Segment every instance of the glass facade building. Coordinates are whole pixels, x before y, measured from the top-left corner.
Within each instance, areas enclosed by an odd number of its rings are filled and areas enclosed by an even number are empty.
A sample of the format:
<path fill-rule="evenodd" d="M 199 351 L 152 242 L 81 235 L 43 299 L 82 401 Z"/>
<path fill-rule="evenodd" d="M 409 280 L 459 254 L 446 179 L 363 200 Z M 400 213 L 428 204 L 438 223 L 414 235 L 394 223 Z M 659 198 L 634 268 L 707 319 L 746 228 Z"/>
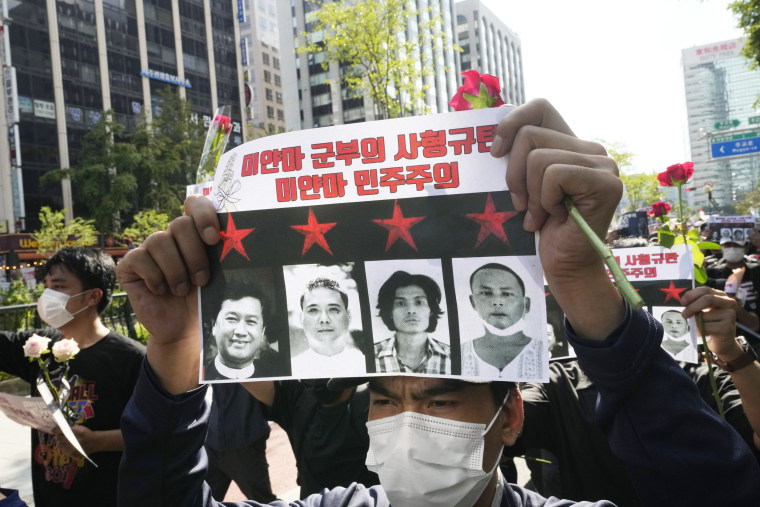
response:
<path fill-rule="evenodd" d="M 712 196 L 716 204 L 726 213 L 726 208 L 742 200 L 745 194 L 755 189 L 760 181 L 760 150 L 760 127 L 760 110 L 756 105 L 760 92 L 760 70 L 751 70 L 747 59 L 741 54 L 745 39 L 736 39 L 697 46 L 682 50 L 682 59 L 691 159 L 695 163 L 694 191 L 687 193 L 689 205 L 701 209 L 707 214 L 720 212 L 708 199 L 707 193 L 702 189 L 709 183 L 713 188 Z"/>
<path fill-rule="evenodd" d="M 522 62 L 522 49 L 519 37 L 511 30 L 479 0 L 466 0 L 455 3 L 458 44 L 462 50 L 460 57 L 462 72 L 472 69 L 485 73 L 499 77 L 502 90 L 502 98 L 508 103 L 519 105 L 525 103 L 525 95 Z"/>
<path fill-rule="evenodd" d="M 40 179 L 48 170 L 74 166 L 83 136 L 101 119 L 103 111 L 112 109 L 118 121 L 132 131 L 144 116 L 161 114 L 156 102 L 157 92 L 167 86 L 179 89 L 201 121 L 209 121 L 219 104 L 231 104 L 234 127 L 229 143 L 234 146 L 245 141 L 241 120 L 241 83 L 239 63 L 239 38 L 236 21 L 237 0 L 8 0 L 9 34 L 11 61 L 16 70 L 21 158 L 27 231 L 35 228 L 38 211 L 43 206 L 73 209 L 79 215 L 75 188 L 40 186 Z"/>
<path fill-rule="evenodd" d="M 297 40 L 305 34 L 313 41 L 320 41 L 321 34 L 314 32 L 315 26 L 309 13 L 319 8 L 320 3 L 307 0 L 278 1 L 280 43 L 283 62 L 282 75 L 286 107 L 286 130 L 293 130 L 366 121 L 375 119 L 374 110 L 367 96 L 360 95 L 341 87 L 341 65 L 331 62 L 327 71 L 322 68 L 322 54 L 295 56 L 294 51 Z M 418 49 L 419 66 L 432 70 L 428 75 L 423 75 L 420 85 L 428 85 L 424 100 L 430 112 L 435 113 L 449 111 L 448 102 L 456 92 L 459 85 L 459 54 L 453 48 L 445 49 L 441 43 L 432 43 Z M 415 11 L 408 16 L 405 37 L 409 40 L 416 40 L 420 25 L 424 27 L 429 19 L 440 19 L 440 23 L 436 23 L 433 31 L 444 34 L 447 41 L 456 42 L 454 0 L 415 0 Z"/>

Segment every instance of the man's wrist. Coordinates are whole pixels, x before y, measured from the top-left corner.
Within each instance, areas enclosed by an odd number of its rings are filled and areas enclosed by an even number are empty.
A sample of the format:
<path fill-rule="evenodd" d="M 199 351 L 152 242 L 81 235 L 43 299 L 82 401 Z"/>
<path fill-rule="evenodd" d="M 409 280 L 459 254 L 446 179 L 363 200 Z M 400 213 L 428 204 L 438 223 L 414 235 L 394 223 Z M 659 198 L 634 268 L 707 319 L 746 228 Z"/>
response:
<path fill-rule="evenodd" d="M 758 358 L 751 346 L 747 343 L 741 344 L 737 339 L 736 343 L 739 348 L 738 354 L 734 351 L 730 353 L 721 353 L 720 355 L 713 353 L 713 358 L 716 365 L 722 369 L 729 372 L 734 372 L 746 367 L 755 362 Z"/>

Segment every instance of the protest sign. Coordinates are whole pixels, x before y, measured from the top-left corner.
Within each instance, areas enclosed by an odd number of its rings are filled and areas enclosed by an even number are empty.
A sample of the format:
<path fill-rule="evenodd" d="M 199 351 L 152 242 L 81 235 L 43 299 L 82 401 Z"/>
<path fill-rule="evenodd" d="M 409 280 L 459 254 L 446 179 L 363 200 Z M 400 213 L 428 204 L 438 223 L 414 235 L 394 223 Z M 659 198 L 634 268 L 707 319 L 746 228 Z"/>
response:
<path fill-rule="evenodd" d="M 220 213 L 221 241 L 209 250 L 212 281 L 200 290 L 201 382 L 232 381 L 254 378 L 311 378 L 405 374 L 543 381 L 549 379 L 542 275 L 537 253 L 537 237 L 522 228 L 523 214 L 515 212 L 505 182 L 506 160 L 489 156 L 496 123 L 511 109 L 497 108 L 338 126 L 281 134 L 251 141 L 226 153 L 221 157 L 213 185 L 195 188 L 208 195 Z M 480 344 L 496 339 L 517 343 L 515 356 L 499 359 L 479 356 Z"/>
<path fill-rule="evenodd" d="M 705 240 L 719 243 L 729 241 L 728 240 L 742 244 L 750 240 L 754 232 L 755 220 L 753 216 L 749 215 L 743 216 L 710 216 L 708 219 L 708 228 L 712 234 Z"/>

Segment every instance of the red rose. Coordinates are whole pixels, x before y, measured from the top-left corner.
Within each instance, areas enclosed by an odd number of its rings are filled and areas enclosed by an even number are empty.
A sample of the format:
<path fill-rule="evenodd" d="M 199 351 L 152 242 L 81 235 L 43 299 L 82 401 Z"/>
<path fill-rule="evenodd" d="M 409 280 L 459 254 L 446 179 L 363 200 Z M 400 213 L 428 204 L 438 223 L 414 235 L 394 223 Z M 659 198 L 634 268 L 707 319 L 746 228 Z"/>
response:
<path fill-rule="evenodd" d="M 656 217 L 661 217 L 667 214 L 671 209 L 670 205 L 667 202 L 661 201 L 651 204 L 652 208 L 649 212 L 649 216 Z"/>
<path fill-rule="evenodd" d="M 224 115 L 215 115 L 213 122 L 216 128 L 217 132 L 227 134 L 231 131 L 232 126 L 231 119 Z"/>
<path fill-rule="evenodd" d="M 475 70 L 469 70 L 462 73 L 465 79 L 464 85 L 460 86 L 456 94 L 448 104 L 456 111 L 495 107 L 499 107 L 504 103 L 500 96 L 500 91 L 499 78 L 488 74 L 480 74 Z"/>
<path fill-rule="evenodd" d="M 661 186 L 680 186 L 691 178 L 694 172 L 693 168 L 694 164 L 691 162 L 686 162 L 682 164 L 675 164 L 670 166 L 663 172 L 658 174 L 657 177 Z"/>

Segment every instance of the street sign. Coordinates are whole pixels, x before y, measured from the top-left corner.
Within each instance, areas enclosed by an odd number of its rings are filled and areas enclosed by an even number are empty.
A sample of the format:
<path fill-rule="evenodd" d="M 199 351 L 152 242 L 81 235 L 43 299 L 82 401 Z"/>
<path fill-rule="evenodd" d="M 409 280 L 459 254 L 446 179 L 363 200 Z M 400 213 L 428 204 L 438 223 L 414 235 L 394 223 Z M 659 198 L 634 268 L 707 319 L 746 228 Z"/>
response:
<path fill-rule="evenodd" d="M 748 155 L 760 152 L 760 131 L 754 130 L 752 131 L 744 132 L 731 135 L 719 136 L 711 138 L 711 157 L 714 159 L 735 156 Z"/>
<path fill-rule="evenodd" d="M 716 122 L 714 126 L 716 130 L 723 130 L 737 127 L 740 125 L 740 121 L 736 119 L 731 120 L 727 120 Z"/>

